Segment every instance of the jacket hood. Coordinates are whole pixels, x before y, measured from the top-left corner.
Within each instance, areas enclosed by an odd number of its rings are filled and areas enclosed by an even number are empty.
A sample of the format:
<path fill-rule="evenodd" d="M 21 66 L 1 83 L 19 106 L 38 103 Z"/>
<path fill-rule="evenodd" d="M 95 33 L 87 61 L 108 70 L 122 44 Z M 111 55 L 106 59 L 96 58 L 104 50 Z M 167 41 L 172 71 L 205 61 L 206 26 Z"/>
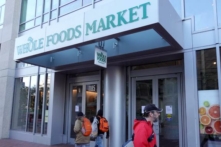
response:
<path fill-rule="evenodd" d="M 134 124 L 133 129 L 135 129 L 138 125 L 138 124 L 147 122 L 145 118 L 138 118 L 134 120 Z"/>

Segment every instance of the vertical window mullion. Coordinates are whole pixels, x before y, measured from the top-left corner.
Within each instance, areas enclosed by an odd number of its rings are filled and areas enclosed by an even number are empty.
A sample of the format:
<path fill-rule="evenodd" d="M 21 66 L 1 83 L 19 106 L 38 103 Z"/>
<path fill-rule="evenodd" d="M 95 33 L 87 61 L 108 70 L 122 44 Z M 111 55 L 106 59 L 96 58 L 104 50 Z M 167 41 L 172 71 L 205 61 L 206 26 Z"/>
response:
<path fill-rule="evenodd" d="M 50 5 L 49 16 L 49 20 L 48 25 L 50 25 L 52 13 L 52 1 L 54 0 L 50 0 Z"/>
<path fill-rule="evenodd" d="M 36 0 L 35 11 L 34 26 L 36 26 L 36 21 L 37 9 L 38 1 Z"/>
<path fill-rule="evenodd" d="M 35 99 L 34 112 L 33 128 L 33 135 L 36 131 L 36 119 L 37 121 L 36 117 L 38 117 L 37 114 L 38 101 L 39 97 L 39 78 L 40 80 L 39 76 L 40 77 L 39 73 L 40 67 L 38 67 L 38 74 L 37 78 L 37 82 L 36 86 L 37 84 L 36 89 L 36 95 Z"/>
<path fill-rule="evenodd" d="M 41 29 L 43 25 L 43 18 L 44 14 L 43 16 L 44 12 L 45 0 L 43 0 L 42 10 L 41 19 Z"/>
<path fill-rule="evenodd" d="M 29 79 L 29 84 L 28 93 L 27 106 L 26 119 L 26 125 L 25 132 L 27 132 L 28 122 L 29 106 L 30 94 L 31 78 L 30 76 Z"/>
<path fill-rule="evenodd" d="M 47 88 L 47 81 L 48 77 L 47 70 L 46 70 L 44 82 L 44 91 L 43 100 L 43 104 L 41 105 L 43 105 L 42 109 L 42 113 L 41 128 L 41 135 L 43 135 L 43 131 L 45 118 L 45 110 L 46 96 L 47 90 L 46 92 Z"/>

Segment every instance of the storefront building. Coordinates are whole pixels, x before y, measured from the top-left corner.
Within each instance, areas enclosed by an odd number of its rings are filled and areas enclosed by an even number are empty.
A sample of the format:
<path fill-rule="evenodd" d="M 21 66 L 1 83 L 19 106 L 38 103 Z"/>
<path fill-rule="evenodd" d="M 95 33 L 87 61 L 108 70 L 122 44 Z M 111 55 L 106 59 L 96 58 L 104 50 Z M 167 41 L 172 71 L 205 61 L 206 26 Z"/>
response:
<path fill-rule="evenodd" d="M 158 123 L 154 124 L 154 129 L 157 136 L 158 147 L 217 147 L 221 145 L 221 121 L 220 117 L 221 95 L 221 15 L 221 1 L 217 0 L 200 2 L 196 0 L 142 0 L 136 1 L 118 0 L 2 0 L 0 4 L 0 88 L 0 138 L 9 138 L 50 145 L 63 143 L 74 144 L 75 135 L 73 129 L 77 111 L 83 111 L 88 118 L 95 116 L 99 109 L 104 109 L 104 116 L 108 119 L 110 126 L 110 139 L 104 139 L 105 147 L 119 147 L 132 135 L 133 120 L 137 117 L 142 115 L 142 107 L 149 103 L 153 103 L 164 109 Z M 91 147 L 95 142 L 91 140 Z"/>

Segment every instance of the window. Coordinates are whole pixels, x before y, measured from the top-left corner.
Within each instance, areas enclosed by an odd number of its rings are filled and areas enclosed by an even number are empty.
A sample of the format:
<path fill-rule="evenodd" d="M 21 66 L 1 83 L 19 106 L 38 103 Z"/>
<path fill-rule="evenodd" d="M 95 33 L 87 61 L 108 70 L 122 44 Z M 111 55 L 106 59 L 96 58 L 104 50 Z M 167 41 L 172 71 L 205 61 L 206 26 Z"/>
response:
<path fill-rule="evenodd" d="M 221 0 L 217 0 L 217 5 L 218 19 L 218 25 L 221 26 Z"/>
<path fill-rule="evenodd" d="M 195 21 L 195 30 L 200 30 L 209 28 L 214 27 L 214 20 L 213 1 L 209 0 L 205 0 L 201 1 L 197 0 L 185 0 L 185 17 L 189 17 L 193 16 Z"/>
<path fill-rule="evenodd" d="M 181 13 L 182 15 L 181 10 L 182 10 L 181 7 L 182 9 L 181 4 L 181 0 L 170 0 L 170 2 L 180 17 L 182 18 L 182 16 Z"/>
<path fill-rule="evenodd" d="M 5 0 L 1 0 L 0 3 L 0 30 L 3 26 L 4 17 L 5 11 Z"/>
<path fill-rule="evenodd" d="M 30 132 L 34 132 L 43 134 L 47 134 L 47 129 L 49 104 L 50 82 L 50 74 L 42 74 L 38 76 L 36 75 L 29 77 L 16 78 L 15 81 L 14 97 L 11 124 L 11 129 L 14 130 Z"/>
<path fill-rule="evenodd" d="M 29 92 L 30 77 L 24 77 L 22 78 L 17 78 L 15 81 L 14 99 L 13 108 L 12 117 L 12 121 L 11 128 L 14 130 L 25 131 L 26 129 L 26 122 L 27 104 Z"/>
<path fill-rule="evenodd" d="M 213 48 L 211 49 L 201 50 L 196 52 L 197 60 L 197 66 L 198 94 L 199 118 L 200 142 L 200 146 L 203 147 L 214 147 L 214 145 L 220 146 L 221 144 L 221 130 L 220 107 L 218 87 L 217 65 L 216 54 L 216 50 L 217 49 Z"/>
<path fill-rule="evenodd" d="M 38 96 L 37 109 L 36 125 L 36 133 L 41 133 L 41 128 L 42 124 L 41 126 L 42 118 L 43 106 L 44 94 L 45 90 L 44 92 L 45 86 L 45 75 L 43 74 L 39 76 L 39 82 L 38 86 L 39 86 L 38 92 Z"/>
<path fill-rule="evenodd" d="M 56 19 L 56 18 L 75 11 L 81 8 L 92 4 L 92 1 L 90 0 L 44 0 L 23 0 L 22 3 L 21 15 L 20 22 L 20 32 L 25 30 L 30 29 L 36 26 L 38 26 L 51 20 Z M 98 0 L 95 1 L 98 2 Z"/>

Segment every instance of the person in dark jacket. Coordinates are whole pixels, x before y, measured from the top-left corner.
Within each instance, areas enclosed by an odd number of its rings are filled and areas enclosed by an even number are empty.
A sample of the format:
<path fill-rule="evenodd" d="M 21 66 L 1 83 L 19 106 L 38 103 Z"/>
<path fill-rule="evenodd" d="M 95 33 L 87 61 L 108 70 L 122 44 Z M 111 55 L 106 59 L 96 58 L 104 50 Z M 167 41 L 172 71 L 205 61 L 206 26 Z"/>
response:
<path fill-rule="evenodd" d="M 134 147 L 157 147 L 156 136 L 153 129 L 153 122 L 157 122 L 158 120 L 159 115 L 160 117 L 160 112 L 162 112 L 162 110 L 158 108 L 153 104 L 149 104 L 145 106 L 144 111 L 143 118 L 138 119 L 134 120 L 134 124 L 133 128 L 134 130 L 134 134 L 133 139 Z"/>
<path fill-rule="evenodd" d="M 96 117 L 98 121 L 98 135 L 95 140 L 95 147 L 103 147 L 104 145 L 103 146 L 103 141 L 104 131 L 103 133 L 100 129 L 99 131 L 100 124 L 99 121 L 100 123 L 100 118 L 104 117 L 103 116 L 103 110 L 98 110 Z M 106 133 L 106 139 L 110 138 L 109 137 L 109 129 Z"/>

